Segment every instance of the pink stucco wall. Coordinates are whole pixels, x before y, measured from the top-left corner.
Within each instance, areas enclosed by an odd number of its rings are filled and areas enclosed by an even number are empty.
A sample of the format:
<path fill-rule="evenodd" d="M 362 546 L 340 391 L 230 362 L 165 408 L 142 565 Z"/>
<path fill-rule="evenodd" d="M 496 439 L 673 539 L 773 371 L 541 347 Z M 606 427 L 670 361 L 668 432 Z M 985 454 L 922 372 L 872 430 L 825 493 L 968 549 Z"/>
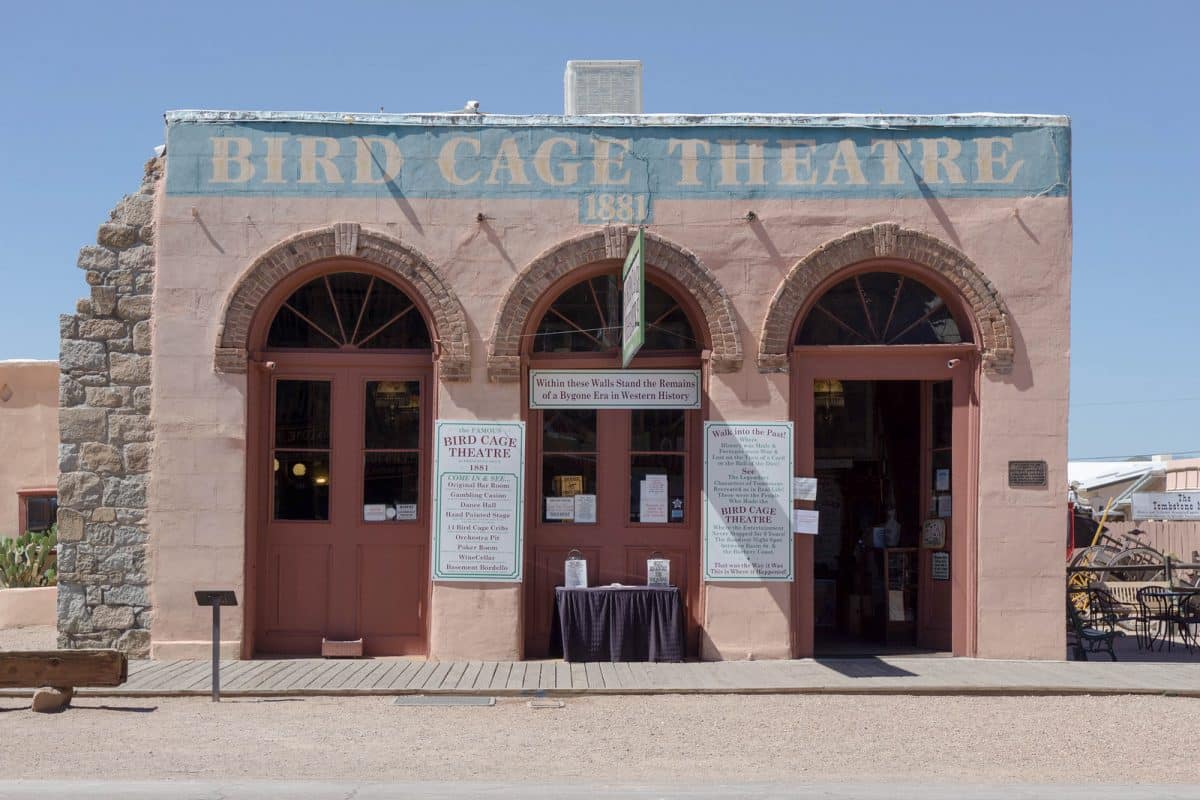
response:
<path fill-rule="evenodd" d="M 58 425 L 58 366 L 56 361 L 0 361 L 0 440 L 3 444 L 4 457 L 0 461 L 0 537 L 16 536 L 19 516 L 18 492 L 25 489 L 55 488 L 57 482 L 59 430 Z M 7 401 L 2 399 L 5 385 L 12 393 Z"/>
<path fill-rule="evenodd" d="M 741 372 L 713 375 L 708 390 L 711 419 L 782 420 L 789 416 L 787 375 L 758 373 L 754 363 L 757 340 L 768 302 L 791 266 L 821 244 L 863 226 L 887 220 L 930 234 L 964 251 L 990 279 L 1008 304 L 1017 342 L 1012 374 L 982 377 L 978 514 L 978 655 L 987 657 L 1062 658 L 1063 512 L 1061 488 L 1066 482 L 1071 212 L 1069 197 L 1020 199 L 657 201 L 652 231 L 693 251 L 723 285 L 736 310 L 746 356 Z M 289 235 L 342 220 L 390 233 L 421 252 L 449 280 L 466 310 L 471 332 L 472 380 L 440 385 L 436 411 L 441 418 L 520 419 L 520 385 L 489 383 L 486 371 L 487 340 L 501 299 L 519 271 L 545 249 L 593 228 L 579 224 L 577 202 L 564 200 L 458 200 L 318 198 L 217 198 L 161 197 L 154 319 L 153 413 L 156 441 L 150 497 L 153 557 L 153 655 L 175 656 L 198 649 L 208 634 L 209 616 L 195 606 L 190 592 L 202 583 L 244 589 L 246 376 L 214 373 L 213 352 L 226 294 L 255 257 Z M 434 587 L 430 655 L 508 658 L 520 651 L 520 590 L 455 585 Z M 706 658 L 780 657 L 789 654 L 790 585 L 709 586 L 706 592 L 704 649 Z M 1009 490 L 1005 474 L 1009 459 L 1044 459 L 1050 464 L 1048 490 Z M 239 614 L 229 613 L 226 629 L 231 653 L 243 634 Z M 761 224 L 749 225 L 742 219 L 751 204 Z M 486 232 L 475 218 L 482 210 L 488 218 Z"/>

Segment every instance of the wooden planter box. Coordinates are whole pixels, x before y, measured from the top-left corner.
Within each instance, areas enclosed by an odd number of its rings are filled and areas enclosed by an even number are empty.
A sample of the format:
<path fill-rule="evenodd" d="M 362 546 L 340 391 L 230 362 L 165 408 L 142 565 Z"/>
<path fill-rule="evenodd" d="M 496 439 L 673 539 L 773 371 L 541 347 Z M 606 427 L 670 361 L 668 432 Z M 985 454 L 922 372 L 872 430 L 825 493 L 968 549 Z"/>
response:
<path fill-rule="evenodd" d="M 322 656 L 328 658 L 360 658 L 363 654 L 363 640 L 339 641 L 322 639 Z"/>

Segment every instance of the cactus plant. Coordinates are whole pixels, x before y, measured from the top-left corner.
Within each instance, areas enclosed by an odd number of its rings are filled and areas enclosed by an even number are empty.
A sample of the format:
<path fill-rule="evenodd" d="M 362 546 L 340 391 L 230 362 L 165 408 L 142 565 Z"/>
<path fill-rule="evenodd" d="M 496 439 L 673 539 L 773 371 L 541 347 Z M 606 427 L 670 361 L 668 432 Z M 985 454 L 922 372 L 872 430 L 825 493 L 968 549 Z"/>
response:
<path fill-rule="evenodd" d="M 56 568 L 56 528 L 52 526 L 46 532 L 28 532 L 15 538 L 0 539 L 0 588 L 29 588 L 55 585 L 57 577 Z"/>

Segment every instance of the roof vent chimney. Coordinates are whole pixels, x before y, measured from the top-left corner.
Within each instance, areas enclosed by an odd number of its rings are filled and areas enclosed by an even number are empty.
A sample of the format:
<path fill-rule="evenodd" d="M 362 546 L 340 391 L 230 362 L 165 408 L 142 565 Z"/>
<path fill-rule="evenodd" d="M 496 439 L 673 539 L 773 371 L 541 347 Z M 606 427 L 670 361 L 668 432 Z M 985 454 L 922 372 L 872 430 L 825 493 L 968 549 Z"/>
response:
<path fill-rule="evenodd" d="M 572 60 L 567 62 L 564 78 L 564 110 L 567 115 L 607 114 L 642 114 L 642 63 L 638 60 Z"/>

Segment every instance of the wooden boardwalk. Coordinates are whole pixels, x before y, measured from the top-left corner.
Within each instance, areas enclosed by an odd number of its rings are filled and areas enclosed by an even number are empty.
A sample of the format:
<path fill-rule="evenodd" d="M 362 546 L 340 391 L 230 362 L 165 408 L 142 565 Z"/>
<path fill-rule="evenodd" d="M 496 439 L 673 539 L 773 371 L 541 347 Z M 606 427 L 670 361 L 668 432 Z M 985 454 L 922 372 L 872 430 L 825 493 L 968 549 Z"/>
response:
<path fill-rule="evenodd" d="M 843 659 L 666 663 L 565 663 L 561 661 L 431 661 L 411 659 L 328 660 L 308 658 L 222 662 L 221 687 L 224 696 L 458 694 L 505 696 L 605 694 L 701 693 L 1038 694 L 1150 693 L 1200 697 L 1200 663 L 1170 663 L 1003 661 L 951 658 L 884 657 Z M 80 690 L 80 694 L 103 696 L 201 696 L 210 693 L 211 661 L 131 661 L 128 683 L 116 689 Z M 24 693 L 10 689 L 2 694 Z"/>

